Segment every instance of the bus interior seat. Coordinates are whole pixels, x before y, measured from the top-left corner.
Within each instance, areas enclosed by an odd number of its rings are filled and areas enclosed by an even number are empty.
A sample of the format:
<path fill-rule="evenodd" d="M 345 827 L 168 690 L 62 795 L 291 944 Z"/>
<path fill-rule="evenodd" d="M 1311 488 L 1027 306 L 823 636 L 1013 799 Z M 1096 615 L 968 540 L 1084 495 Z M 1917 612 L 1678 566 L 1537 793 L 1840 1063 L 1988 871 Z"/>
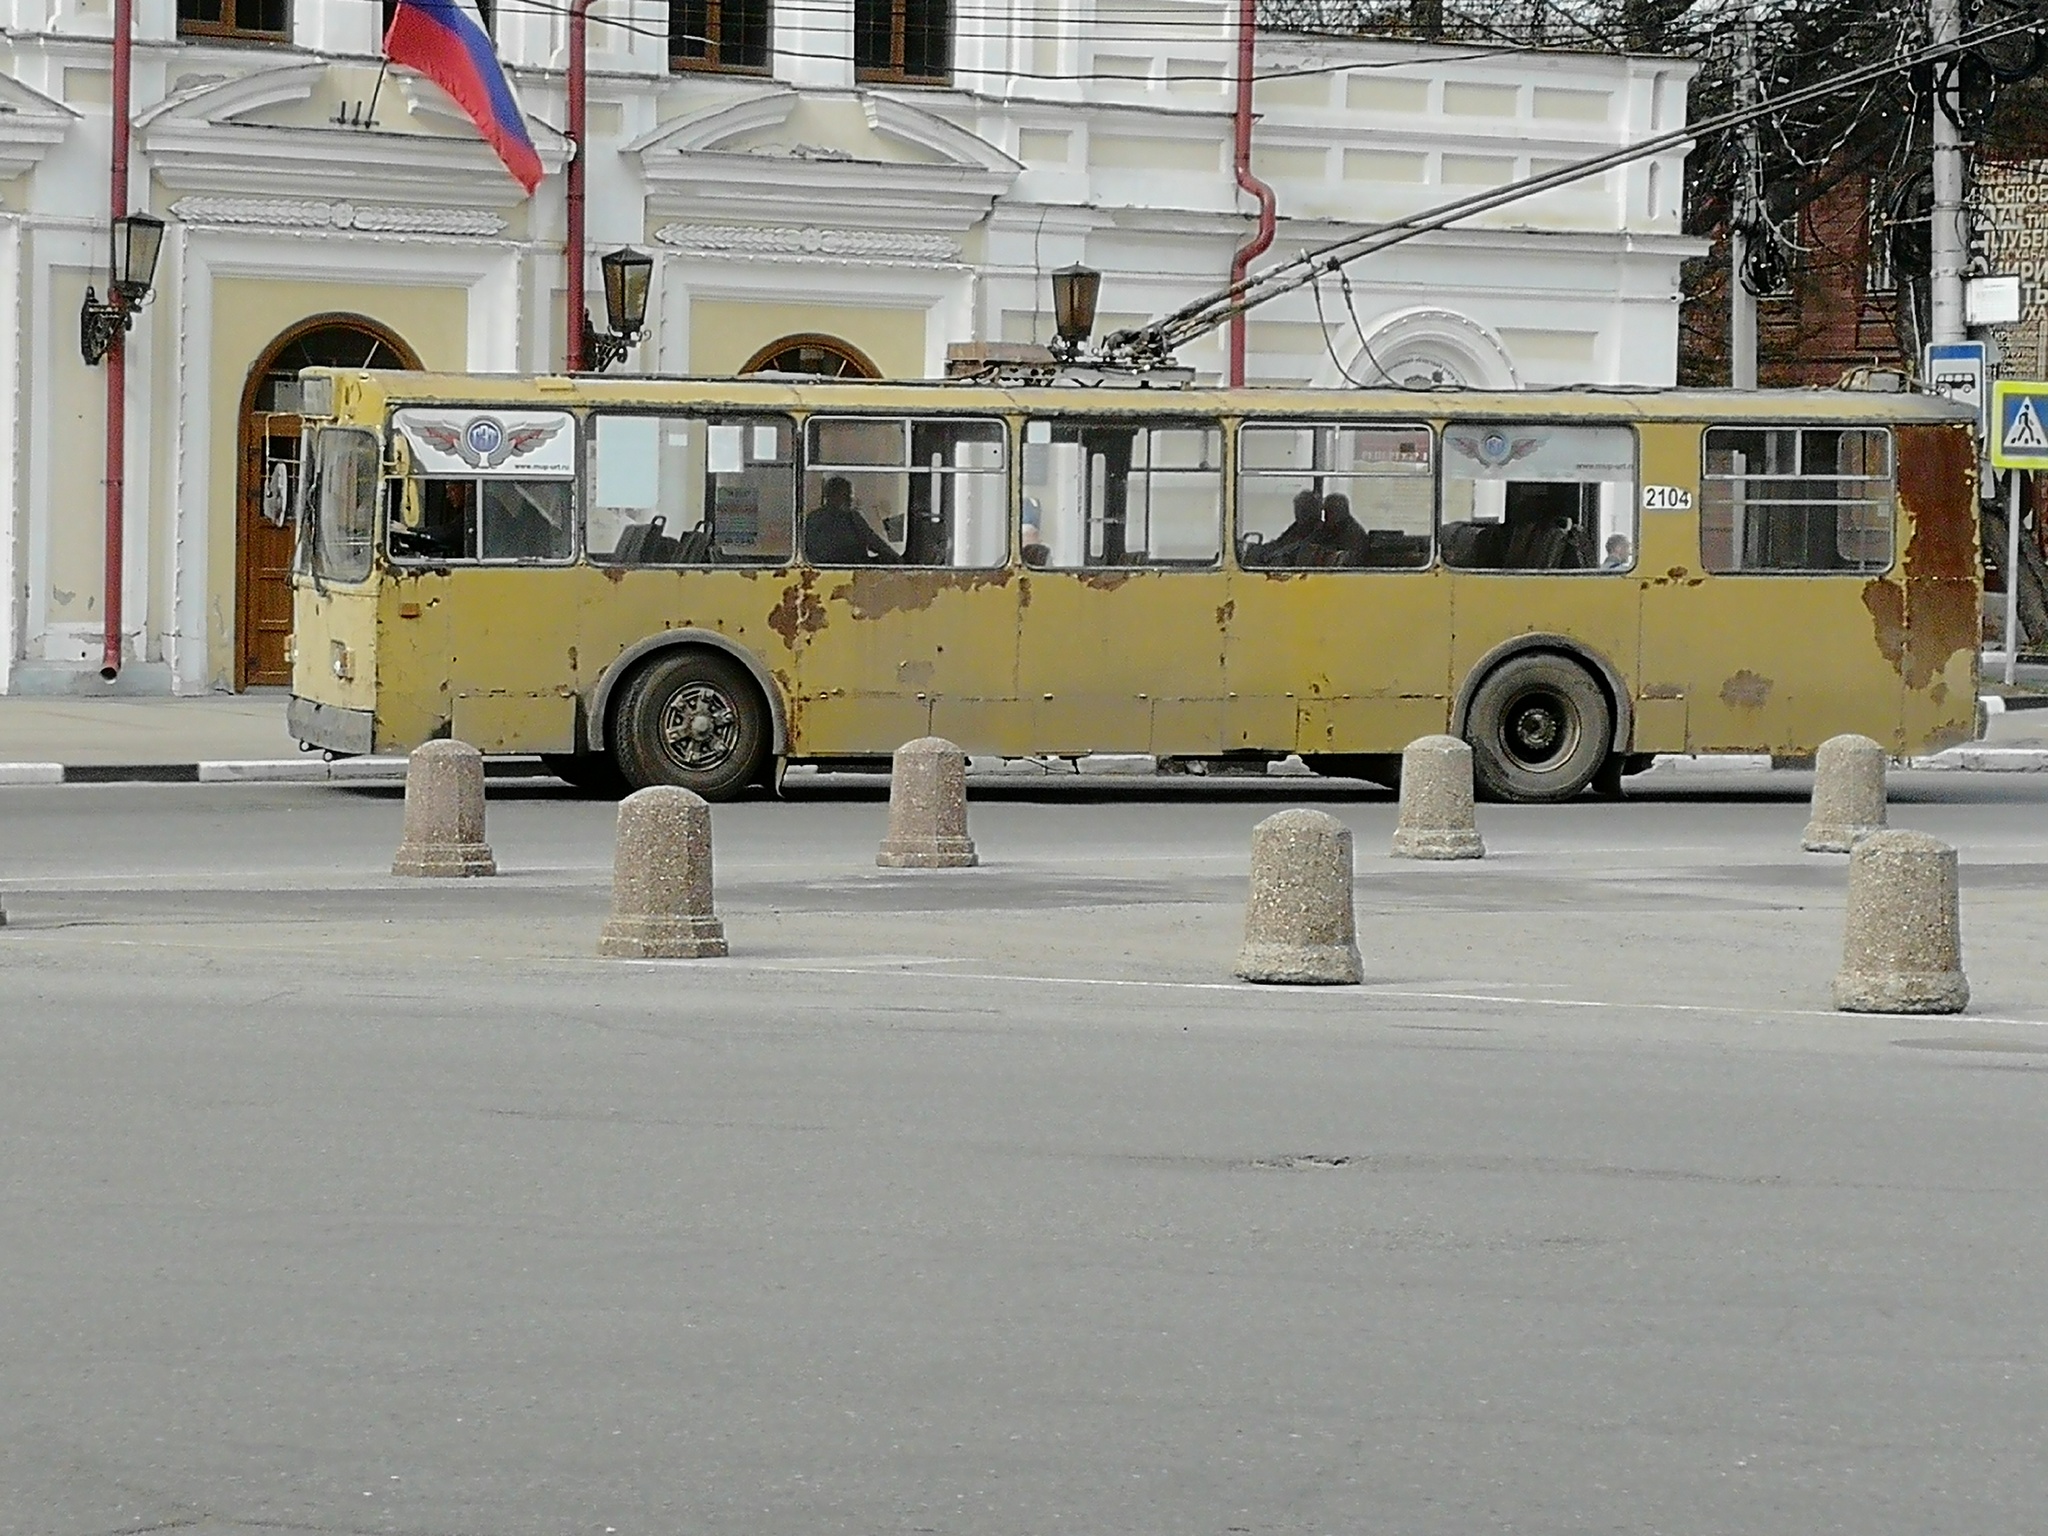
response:
<path fill-rule="evenodd" d="M 664 520 L 658 516 L 645 523 L 631 524 L 621 533 L 614 547 L 611 558 L 615 563 L 636 564 L 647 563 L 646 547 L 651 538 L 658 537 Z"/>
<path fill-rule="evenodd" d="M 1439 533 L 1445 564 L 1462 569 L 1539 571 L 1594 569 L 1589 537 L 1574 516 L 1545 506 L 1509 506 L 1502 522 L 1467 521 L 1444 524 Z"/>
<path fill-rule="evenodd" d="M 1417 567 L 1428 564 L 1429 542 L 1427 535 L 1411 535 L 1399 530 L 1374 528 L 1367 530 L 1363 564 L 1370 568 L 1393 569 Z"/>
<path fill-rule="evenodd" d="M 1440 545 L 1445 563 L 1457 569 L 1499 569 L 1505 567 L 1506 533 L 1503 523 L 1469 520 L 1446 523 L 1440 529 Z"/>

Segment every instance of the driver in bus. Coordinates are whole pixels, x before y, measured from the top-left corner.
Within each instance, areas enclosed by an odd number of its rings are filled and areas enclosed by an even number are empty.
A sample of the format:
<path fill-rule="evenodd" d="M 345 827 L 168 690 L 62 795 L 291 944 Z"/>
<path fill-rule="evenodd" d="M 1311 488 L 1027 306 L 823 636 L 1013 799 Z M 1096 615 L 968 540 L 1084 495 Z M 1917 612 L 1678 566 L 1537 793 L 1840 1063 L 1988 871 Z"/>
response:
<path fill-rule="evenodd" d="M 852 483 L 847 477 L 835 475 L 824 480 L 821 505 L 804 519 L 804 549 L 810 561 L 822 565 L 854 565 L 897 562 L 899 556 L 875 531 L 854 503 Z"/>

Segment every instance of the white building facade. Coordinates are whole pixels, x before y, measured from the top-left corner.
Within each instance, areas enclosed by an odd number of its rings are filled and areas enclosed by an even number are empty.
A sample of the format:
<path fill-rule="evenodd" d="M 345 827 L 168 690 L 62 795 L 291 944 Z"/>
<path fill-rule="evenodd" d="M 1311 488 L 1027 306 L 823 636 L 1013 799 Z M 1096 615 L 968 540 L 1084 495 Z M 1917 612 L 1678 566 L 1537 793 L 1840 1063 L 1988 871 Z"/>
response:
<path fill-rule="evenodd" d="M 721 375 L 771 365 L 938 377 L 952 343 L 1048 340 L 1051 270 L 1078 260 L 1104 271 L 1100 331 L 1161 315 L 1223 285 L 1257 211 L 1232 165 L 1237 6 L 1205 0 L 599 0 L 591 7 L 588 174 L 592 295 L 598 253 L 628 244 L 656 254 L 648 329 L 626 370 Z M 437 87 L 379 64 L 380 0 L 136 0 L 132 204 L 170 222 L 152 296 L 129 337 L 121 691 L 189 693 L 283 682 L 285 535 L 263 517 L 264 472 L 292 443 L 292 370 L 319 361 L 540 373 L 563 366 L 566 13 L 561 0 L 500 0 L 491 21 L 549 175 L 529 200 Z M 104 375 L 80 356 L 78 311 L 87 285 L 107 286 L 111 0 L 0 0 L 0 420 L 0 692 L 98 692 L 104 608 Z M 1680 262 L 1703 248 L 1680 233 L 1682 151 L 1648 158 L 1389 251 L 1249 318 L 1247 383 L 1333 386 L 1431 378 L 1487 387 L 1670 383 L 1675 373 Z M 1672 60 L 1261 35 L 1252 170 L 1277 191 L 1279 238 L 1260 266 L 1353 231 L 1681 126 L 1691 66 Z M 1188 347 L 1180 359 L 1213 380 L 1226 366 L 1221 334 Z"/>

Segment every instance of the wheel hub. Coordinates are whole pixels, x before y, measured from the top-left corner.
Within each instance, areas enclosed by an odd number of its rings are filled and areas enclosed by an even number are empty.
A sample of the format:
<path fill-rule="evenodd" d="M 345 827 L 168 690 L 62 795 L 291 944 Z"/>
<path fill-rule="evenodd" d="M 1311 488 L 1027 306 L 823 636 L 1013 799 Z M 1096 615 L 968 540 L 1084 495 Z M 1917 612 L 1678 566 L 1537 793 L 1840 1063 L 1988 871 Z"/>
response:
<path fill-rule="evenodd" d="M 1538 693 L 1516 700 L 1505 714 L 1503 736 L 1508 754 L 1525 767 L 1549 766 L 1569 755 L 1574 745 L 1575 733 L 1569 705 L 1562 699 L 1549 693 Z"/>
<path fill-rule="evenodd" d="M 699 773 L 716 770 L 730 760 L 739 745 L 740 715 L 735 703 L 714 685 L 697 681 L 677 691 L 663 710 L 660 735 L 664 754 L 682 770 Z"/>

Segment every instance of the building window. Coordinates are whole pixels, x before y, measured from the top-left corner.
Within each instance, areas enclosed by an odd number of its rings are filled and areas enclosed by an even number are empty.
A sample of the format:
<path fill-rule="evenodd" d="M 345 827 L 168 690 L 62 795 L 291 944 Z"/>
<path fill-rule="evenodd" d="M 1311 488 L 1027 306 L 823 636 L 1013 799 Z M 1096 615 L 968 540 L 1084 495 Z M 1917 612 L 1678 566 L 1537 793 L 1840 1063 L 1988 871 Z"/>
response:
<path fill-rule="evenodd" d="M 672 70 L 709 69 L 732 71 L 766 72 L 771 66 L 772 0 L 669 0 L 669 51 Z"/>
<path fill-rule="evenodd" d="M 178 33 L 182 36 L 236 38 L 288 42 L 291 34 L 290 0 L 177 0 Z"/>
<path fill-rule="evenodd" d="M 770 373 L 810 375 L 831 378 L 879 379 L 882 375 L 874 363 L 854 347 L 833 337 L 808 333 L 783 338 L 771 343 L 756 353 L 741 370 L 741 374 Z"/>
<path fill-rule="evenodd" d="M 947 83 L 951 73 L 951 27 L 950 0 L 855 0 L 854 46 L 857 79 Z"/>

